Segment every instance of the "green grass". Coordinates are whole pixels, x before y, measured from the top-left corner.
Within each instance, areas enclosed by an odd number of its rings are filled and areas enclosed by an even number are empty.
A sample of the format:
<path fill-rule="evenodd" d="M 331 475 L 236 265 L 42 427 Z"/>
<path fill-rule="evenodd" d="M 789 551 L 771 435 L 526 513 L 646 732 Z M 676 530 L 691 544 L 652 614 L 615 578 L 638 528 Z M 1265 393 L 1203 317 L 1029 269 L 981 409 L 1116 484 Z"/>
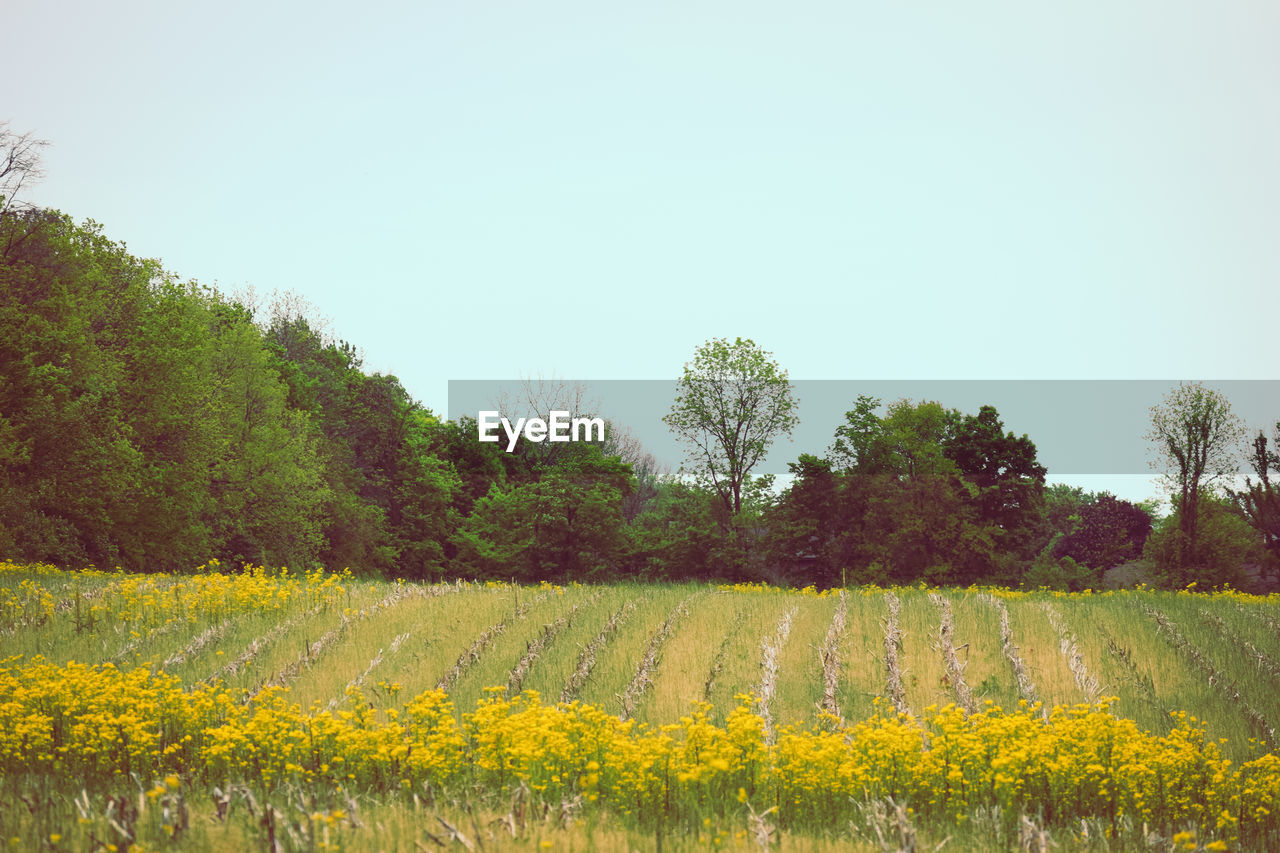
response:
<path fill-rule="evenodd" d="M 740 591 L 702 585 L 630 584 L 523 587 L 466 583 L 397 587 L 378 581 L 348 581 L 341 600 L 321 605 L 299 596 L 277 610 L 218 613 L 196 619 L 159 610 L 131 623 L 87 619 L 88 609 L 112 596 L 118 576 L 10 575 L 0 578 L 9 623 L 0 630 L 0 655 L 163 669 L 189 685 L 215 676 L 248 697 L 266 683 L 285 684 L 291 702 L 350 711 L 349 686 L 359 686 L 364 702 L 387 709 L 450 678 L 455 708 L 472 709 L 488 687 L 506 687 L 517 664 L 529 656 L 522 686 L 556 702 L 590 646 L 595 661 L 578 697 L 616 715 L 647 651 L 656 662 L 633 706 L 636 721 L 657 726 L 675 722 L 700 701 L 711 702 L 713 721 L 723 723 L 738 694 L 759 689 L 764 641 L 774 642 L 783 616 L 793 612 L 789 636 L 779 649 L 776 690 L 769 710 L 776 726 L 810 723 L 823 696 L 821 649 L 840 600 L 780 590 Z M 1260 754 L 1260 720 L 1280 724 L 1280 600 L 1139 591 L 1084 595 L 1042 593 L 1004 595 L 1015 647 L 1044 705 L 1088 702 L 1047 610 L 1052 609 L 1115 712 L 1158 734 L 1170 730 L 1169 711 L 1184 711 L 1206 722 L 1211 737 L 1227 739 L 1227 754 L 1242 761 Z M 493 849 L 608 849 L 656 849 L 657 839 L 602 815 L 562 819 L 527 815 L 513 832 L 515 806 L 478 799 L 483 821 L 467 813 L 468 804 L 385 802 L 356 793 L 363 829 L 340 819 L 329 827 L 332 842 L 359 837 L 358 847 L 405 849 L 449 836 L 441 818 Z M 848 722 L 868 718 L 886 687 L 884 640 L 887 608 L 884 590 L 850 590 L 844 628 L 836 638 L 839 710 Z M 956 652 L 979 708 L 987 701 L 1009 709 L 1019 702 L 1018 684 L 1002 647 L 999 609 L 973 589 L 938 590 L 951 604 Z M 922 588 L 899 589 L 906 702 L 915 714 L 958 701 L 940 642 L 941 609 Z M 257 819 L 199 820 L 189 830 L 190 848 L 230 849 L 263 844 L 261 812 Z M 791 838 L 779 850 L 881 849 L 873 834 L 833 826 L 831 837 Z M 756 849 L 745 810 L 732 825 L 708 825 L 701 841 L 728 849 Z M 992 839 L 970 825 L 948 846 L 981 849 Z M 0 818 L 22 840 L 40 824 L 9 811 Z M 696 848 L 699 840 L 688 833 L 667 839 L 662 849 Z M 950 833 L 923 828 L 919 839 L 937 843 Z M 191 809 L 210 811 L 193 796 Z M 91 846 L 87 834 L 71 845 Z"/>

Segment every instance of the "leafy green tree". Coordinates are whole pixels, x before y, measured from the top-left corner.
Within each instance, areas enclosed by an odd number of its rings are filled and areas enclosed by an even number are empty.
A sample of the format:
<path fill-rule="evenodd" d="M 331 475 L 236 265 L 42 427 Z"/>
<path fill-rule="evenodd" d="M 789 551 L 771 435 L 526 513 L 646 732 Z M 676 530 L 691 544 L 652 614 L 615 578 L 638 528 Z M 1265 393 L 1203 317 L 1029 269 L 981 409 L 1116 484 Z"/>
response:
<path fill-rule="evenodd" d="M 433 424 L 431 449 L 435 455 L 450 462 L 460 480 L 454 494 L 453 507 L 460 518 L 470 515 L 475 502 L 490 493 L 494 485 L 503 490 L 510 480 L 518 479 L 510 475 L 511 454 L 505 453 L 497 444 L 477 441 L 477 421 L 473 418 L 462 416 L 456 421 L 439 421 Z"/>
<path fill-rule="evenodd" d="M 433 431 L 438 421 L 428 412 L 416 408 L 410 414 L 391 478 L 392 483 L 390 525 L 398 551 L 396 563 L 398 575 L 412 579 L 435 578 L 443 574 L 448 558 L 445 547 L 458 521 L 452 498 L 460 487 L 460 480 L 452 465 L 436 456 L 432 450 Z"/>
<path fill-rule="evenodd" d="M 221 460 L 224 443 L 214 369 L 216 316 L 211 295 L 194 284 L 182 284 L 167 276 L 154 281 L 142 308 L 130 322 L 131 330 L 121 354 L 128 364 L 120 384 L 123 410 L 128 412 L 133 444 L 141 456 L 131 514 L 116 532 L 125 564 L 170 570 L 185 568 L 215 553 L 211 520 L 217 515 L 211 493 L 211 473 Z"/>
<path fill-rule="evenodd" d="M 476 501 L 471 514 L 454 535 L 459 563 L 484 576 L 528 581 L 546 579 L 605 579 L 616 573 L 625 543 L 625 524 L 621 510 L 623 496 L 632 489 L 631 469 L 615 457 L 604 457 L 597 448 L 585 443 L 572 446 L 539 480 L 502 489 L 494 485 L 488 495 Z"/>
<path fill-rule="evenodd" d="M 411 399 L 394 375 L 364 375 L 359 355 L 350 343 L 330 341 L 301 312 L 299 299 L 286 297 L 273 304 L 267 334 L 282 377 L 289 389 L 290 406 L 306 413 L 324 467 L 326 491 L 324 560 L 332 565 L 355 566 L 396 576 L 419 578 L 439 576 L 452 551 L 449 541 L 460 501 L 468 510 L 472 499 L 488 491 L 488 481 L 472 496 L 462 495 L 462 484 L 455 468 L 438 456 L 437 448 L 443 428 L 437 419 Z"/>
<path fill-rule="evenodd" d="M 769 559 L 777 573 L 799 583 L 825 587 L 842 585 L 842 567 L 832 553 L 839 531 L 837 524 L 842 506 L 841 477 L 832 470 L 832 461 L 803 453 L 797 461 L 789 464 L 789 470 L 795 479 L 767 517 Z"/>
<path fill-rule="evenodd" d="M 138 311 L 156 267 L 131 257 L 104 236 L 95 224 L 78 227 L 68 217 L 51 211 L 13 210 L 0 215 L 0 240 L 7 248 L 0 267 L 0 430 L 0 539 L 22 558 L 68 564 L 116 565 L 120 560 L 119 535 L 133 516 L 143 464 L 121 395 L 131 318 Z"/>
<path fill-rule="evenodd" d="M 656 495 L 627 528 L 626 560 L 631 578 L 669 581 L 721 578 L 728 580 L 745 578 L 741 561 L 727 526 L 727 511 L 718 494 L 704 486 L 667 478 L 659 483 Z"/>
<path fill-rule="evenodd" d="M 1048 589 L 1069 592 L 1080 592 L 1087 588 L 1094 588 L 1100 581 L 1100 571 L 1080 564 L 1069 556 L 1055 557 L 1047 553 L 1042 553 L 1034 559 L 1022 577 L 1022 586 L 1027 589 Z"/>
<path fill-rule="evenodd" d="M 867 395 L 859 395 L 855 401 L 854 408 L 845 413 L 845 422 L 837 427 L 834 440 L 826 455 L 831 470 L 840 471 L 854 470 L 863 474 L 880 473 L 886 466 L 883 422 L 877 412 L 881 404 L 880 399 Z"/>
<path fill-rule="evenodd" d="M 1259 430 L 1250 444 L 1248 458 L 1257 481 L 1247 476 L 1243 490 L 1227 490 L 1237 510 L 1253 528 L 1260 538 L 1267 554 L 1263 564 L 1280 581 L 1280 482 L 1273 482 L 1271 475 L 1273 471 L 1280 475 L 1280 454 L 1270 448 L 1265 432 Z M 1280 448 L 1280 422 L 1276 422 L 1273 438 L 1276 446 Z"/>
<path fill-rule="evenodd" d="M 904 479 L 881 478 L 870 491 L 867 511 L 862 524 L 861 563 L 880 566 L 886 575 L 877 582 L 908 583 L 921 579 L 931 583 L 965 584 L 982 580 L 1001 580 L 994 576 L 1002 566 L 997 552 L 994 531 L 977 523 L 966 485 L 953 475 L 928 473 Z"/>
<path fill-rule="evenodd" d="M 1228 584 L 1238 588 L 1246 582 L 1245 565 L 1259 561 L 1262 556 L 1262 548 L 1254 531 L 1227 503 L 1204 490 L 1194 505 L 1199 517 L 1195 526 L 1196 538 L 1192 543 L 1187 540 L 1187 526 L 1181 517 L 1185 510 L 1176 497 L 1173 514 L 1158 524 L 1144 546 L 1144 557 L 1152 562 L 1163 584 L 1172 588 L 1182 588 L 1193 582 L 1203 586 L 1217 586 Z"/>
<path fill-rule="evenodd" d="M 1234 449 L 1244 433 L 1242 426 L 1223 393 L 1195 383 L 1182 383 L 1151 410 L 1151 428 L 1147 435 L 1156 449 L 1156 467 L 1163 470 L 1166 482 L 1175 496 L 1180 534 L 1177 538 L 1178 558 L 1187 571 L 1199 560 L 1199 523 L 1204 514 L 1199 511 L 1198 505 L 1207 488 L 1237 472 Z"/>
<path fill-rule="evenodd" d="M 961 417 L 958 411 L 946 409 L 937 402 L 925 401 L 914 403 L 904 399 L 890 405 L 881 424 L 880 447 L 874 455 L 881 459 L 882 469 L 902 480 L 919 476 L 952 475 L 959 471 L 947 453 L 957 419 Z"/>
<path fill-rule="evenodd" d="M 287 407 L 288 392 L 256 327 L 245 320 L 228 322 L 219 337 L 214 363 L 224 444 L 211 484 L 214 508 L 210 521 L 219 550 L 231 560 L 309 565 L 317 561 L 323 544 L 321 510 L 327 499 L 322 468 L 305 414 Z"/>
<path fill-rule="evenodd" d="M 1069 557 L 1076 563 L 1093 569 L 1106 570 L 1126 561 L 1141 557 L 1146 540 L 1152 529 L 1151 517 L 1139 506 L 1104 493 L 1080 507 L 1078 522 L 1072 531 L 1057 541 L 1053 554 L 1057 558 Z"/>
<path fill-rule="evenodd" d="M 732 343 L 718 337 L 701 346 L 684 369 L 671 410 L 663 419 L 688 449 L 690 470 L 708 481 L 732 517 L 742 511 L 744 487 L 750 482 L 750 472 L 762 460 L 777 436 L 789 435 L 798 422 L 797 403 L 785 370 L 766 352 L 749 339 L 736 338 Z"/>
<path fill-rule="evenodd" d="M 954 461 L 962 477 L 977 489 L 975 499 L 978 523 L 998 528 L 1002 548 L 1009 553 L 1027 558 L 1041 511 L 1046 468 L 1038 463 L 1035 444 L 1024 434 L 1020 437 L 1006 431 L 994 406 L 983 405 L 977 415 L 964 415 L 955 422 L 952 434 L 945 442 L 944 451 L 947 457 Z"/>

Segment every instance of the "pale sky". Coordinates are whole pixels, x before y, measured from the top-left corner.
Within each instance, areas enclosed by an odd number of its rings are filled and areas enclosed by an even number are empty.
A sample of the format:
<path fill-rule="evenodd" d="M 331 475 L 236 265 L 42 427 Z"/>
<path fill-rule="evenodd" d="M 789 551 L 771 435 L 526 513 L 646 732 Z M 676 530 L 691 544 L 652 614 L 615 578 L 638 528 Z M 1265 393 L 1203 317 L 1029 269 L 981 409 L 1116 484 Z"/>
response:
<path fill-rule="evenodd" d="M 103 224 L 106 234 L 179 274 L 223 289 L 296 290 L 333 322 L 334 333 L 364 349 L 367 369 L 395 372 L 417 400 L 443 414 L 448 380 L 546 375 L 600 379 L 673 378 L 706 338 L 753 337 L 798 379 L 1275 378 L 1280 274 L 1280 4 L 1159 0 L 1060 3 L 664 2 L 175 3 L 7 1 L 0 117 L 49 141 L 46 178 L 27 198 Z"/>

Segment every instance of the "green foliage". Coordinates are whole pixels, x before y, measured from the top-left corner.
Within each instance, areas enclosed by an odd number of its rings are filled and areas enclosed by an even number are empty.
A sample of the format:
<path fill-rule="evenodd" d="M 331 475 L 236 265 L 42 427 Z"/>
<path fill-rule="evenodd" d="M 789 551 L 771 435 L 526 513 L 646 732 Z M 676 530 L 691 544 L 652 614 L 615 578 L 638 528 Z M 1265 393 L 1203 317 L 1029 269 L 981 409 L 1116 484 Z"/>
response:
<path fill-rule="evenodd" d="M 797 425 L 796 401 L 786 372 L 751 340 L 711 339 L 686 364 L 667 423 L 687 446 L 693 482 L 673 481 L 626 431 L 610 427 L 605 441 L 552 447 L 526 444 L 515 454 L 476 440 L 475 421 L 443 422 L 412 399 L 394 375 L 366 374 L 355 346 L 328 338 L 289 300 L 277 302 L 263 325 L 248 307 L 132 256 L 91 221 L 79 226 L 60 213 L 19 206 L 0 213 L 0 554 L 28 560 L 175 570 L 209 558 L 305 566 L 322 564 L 421 580 L 454 573 L 518 579 L 715 578 L 812 584 L 1026 582 L 1071 589 L 1095 582 L 1092 573 L 1137 556 L 1149 531 L 1153 508 L 1060 486 L 1046 489 L 1034 442 L 1008 431 L 991 405 L 970 416 L 932 401 L 856 399 L 825 458 L 803 454 L 791 467 L 794 482 L 780 494 L 753 472 L 774 442 Z M 1239 582 L 1242 563 L 1259 561 L 1280 571 L 1280 497 L 1271 477 L 1280 464 L 1263 433 L 1253 443 L 1254 480 L 1232 495 L 1235 510 L 1200 496 L 1205 484 L 1231 471 L 1227 448 L 1239 427 L 1220 393 L 1183 385 L 1153 412 L 1152 436 L 1179 491 L 1176 512 L 1145 545 L 1169 584 Z"/>
<path fill-rule="evenodd" d="M 1151 518 L 1141 507 L 1105 493 L 1079 507 L 1071 531 L 1059 539 L 1052 553 L 1058 557 L 1069 557 L 1082 564 L 1095 569 L 1109 569 L 1123 562 L 1140 557 L 1147 538 L 1152 530 Z"/>
<path fill-rule="evenodd" d="M 1245 488 L 1240 491 L 1227 489 L 1236 509 L 1255 531 L 1260 538 L 1266 553 L 1263 565 L 1276 579 L 1280 581 L 1280 482 L 1272 482 L 1271 472 L 1280 473 L 1280 454 L 1270 448 L 1266 434 L 1260 429 L 1250 444 L 1248 458 L 1257 482 L 1246 476 Z M 1280 448 L 1280 422 L 1276 422 L 1273 434 L 1273 442 Z"/>
<path fill-rule="evenodd" d="M 945 443 L 944 452 L 956 465 L 963 478 L 977 489 L 974 501 L 979 523 L 993 528 L 1002 549 L 1007 553 L 1021 557 L 1029 556 L 1033 532 L 1039 520 L 1046 470 L 1037 460 L 1035 444 L 1025 435 L 1019 437 L 1006 431 L 994 406 L 984 405 L 976 416 L 966 415 L 956 421 L 953 433 Z"/>
<path fill-rule="evenodd" d="M 1202 587 L 1217 587 L 1226 584 L 1239 588 L 1246 580 L 1243 567 L 1248 563 L 1258 562 L 1264 554 L 1252 528 L 1223 501 L 1204 491 L 1195 505 L 1199 516 L 1195 528 L 1197 534 L 1194 541 L 1188 541 L 1182 506 L 1176 501 L 1174 514 L 1158 524 L 1146 542 L 1143 556 L 1153 563 L 1162 584 L 1170 588 L 1182 588 L 1193 582 Z"/>
<path fill-rule="evenodd" d="M 265 337 L 246 308 L 193 283 L 180 283 L 153 261 L 136 259 L 92 222 L 79 226 L 57 212 L 23 208 L 0 215 L 0 547 L 10 556 L 61 563 L 176 570 L 211 557 L 305 566 L 321 561 L 420 576 L 440 573 L 459 487 L 457 474 L 434 454 L 439 424 L 412 402 L 393 377 L 363 375 L 351 346 L 325 343 L 301 317 L 278 314 Z"/>
<path fill-rule="evenodd" d="M 717 337 L 699 348 L 691 362 L 686 363 L 671 410 L 663 419 L 688 449 L 690 469 L 696 476 L 705 477 L 732 516 L 742 510 L 744 486 L 749 482 L 750 473 L 779 435 L 789 435 L 798 421 L 797 404 L 785 370 L 766 352 L 749 339 L 736 338 L 733 343 Z"/>
<path fill-rule="evenodd" d="M 882 401 L 867 395 L 859 395 L 855 401 L 854 408 L 845 413 L 845 422 L 837 427 L 833 443 L 826 456 L 834 470 L 857 469 L 863 473 L 878 473 L 884 464 L 883 457 L 884 448 L 882 439 L 883 427 L 880 417 L 876 413 Z"/>
<path fill-rule="evenodd" d="M 557 463 L 541 473 L 539 480 L 502 489 L 495 484 L 487 495 L 475 502 L 472 513 L 462 524 L 454 538 L 459 563 L 477 576 L 518 580 L 569 579 L 588 580 L 613 573 L 624 547 L 624 522 L 621 511 L 622 499 L 632 489 L 631 469 L 615 457 L 604 457 L 598 448 L 586 443 L 569 446 Z"/>
<path fill-rule="evenodd" d="M 1075 592 L 1096 588 L 1100 585 L 1101 575 L 1099 571 L 1078 563 L 1069 556 L 1056 558 L 1047 553 L 1041 553 L 1029 566 L 1022 579 L 1022 587 L 1029 589 L 1044 589 Z"/>
<path fill-rule="evenodd" d="M 1151 410 L 1151 428 L 1147 436 L 1156 449 L 1156 465 L 1162 469 L 1181 510 L 1178 514 L 1181 534 L 1176 538 L 1178 565 L 1171 575 L 1179 577 L 1190 573 L 1200 557 L 1198 524 L 1201 516 L 1197 506 L 1202 492 L 1216 482 L 1234 475 L 1237 469 L 1234 453 L 1236 445 L 1244 433 L 1241 424 L 1223 393 L 1197 383 L 1182 383 Z"/>
<path fill-rule="evenodd" d="M 862 395 L 840 425 L 826 459 L 804 456 L 790 467 L 796 479 L 767 518 L 770 560 L 777 571 L 807 583 L 827 586 L 843 583 L 911 583 L 921 579 L 933 583 L 1016 582 L 1020 574 L 1019 560 L 1029 554 L 1040 526 L 1044 470 L 1035 460 L 1035 448 L 1028 438 L 1005 433 L 995 409 L 985 405 L 978 416 L 968 416 L 935 402 L 899 400 L 888 406 L 883 417 L 877 414 L 878 401 Z"/>
<path fill-rule="evenodd" d="M 695 578 L 728 577 L 734 574 L 725 564 L 730 538 L 725 529 L 726 512 L 719 496 L 705 487 L 669 479 L 658 484 L 655 496 L 629 527 L 628 562 L 633 577 L 651 580 L 679 580 Z"/>

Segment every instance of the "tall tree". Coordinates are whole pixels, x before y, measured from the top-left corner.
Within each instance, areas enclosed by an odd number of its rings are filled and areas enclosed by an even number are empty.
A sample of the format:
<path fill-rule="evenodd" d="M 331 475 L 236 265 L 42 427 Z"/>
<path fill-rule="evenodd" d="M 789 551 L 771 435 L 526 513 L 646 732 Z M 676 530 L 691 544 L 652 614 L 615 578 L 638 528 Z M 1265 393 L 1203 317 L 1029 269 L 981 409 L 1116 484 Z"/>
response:
<path fill-rule="evenodd" d="M 1177 513 L 1181 534 L 1178 540 L 1180 565 L 1189 566 L 1196 555 L 1201 514 L 1199 504 L 1203 490 L 1236 473 L 1235 449 L 1243 434 L 1242 426 L 1225 395 L 1198 382 L 1182 383 L 1151 410 L 1151 428 L 1146 437 L 1155 445 L 1157 468 L 1162 468 L 1168 485 L 1178 497 Z"/>
<path fill-rule="evenodd" d="M 866 395 L 858 395 L 853 408 L 846 413 L 845 422 L 837 427 L 833 444 L 828 450 L 826 457 L 834 470 L 840 471 L 856 469 L 859 473 L 868 474 L 878 473 L 884 467 L 883 452 L 883 425 L 877 411 L 881 403 L 880 399 Z"/>
<path fill-rule="evenodd" d="M 1229 503 L 1211 492 L 1204 490 L 1195 505 L 1199 517 L 1195 526 L 1196 536 L 1194 543 L 1188 543 L 1182 519 L 1184 511 L 1179 505 L 1179 498 L 1174 496 L 1174 513 L 1159 523 L 1146 541 L 1142 556 L 1154 564 L 1155 574 L 1166 587 L 1181 588 L 1192 582 L 1202 586 L 1217 586 L 1228 583 L 1238 589 L 1249 581 L 1244 566 L 1257 563 L 1262 558 L 1262 548 L 1252 528 L 1233 509 Z"/>
<path fill-rule="evenodd" d="M 798 422 L 797 401 L 787 375 L 770 354 L 748 339 L 737 338 L 732 342 L 717 337 L 700 347 L 684 369 L 671 410 L 663 419 L 687 448 L 691 470 L 709 482 L 732 517 L 738 515 L 743 508 L 744 489 L 752 469 L 762 460 L 777 436 L 790 434 Z"/>
<path fill-rule="evenodd" d="M 9 129 L 9 120 L 0 121 L 0 215 L 28 206 L 17 200 L 24 186 L 32 184 L 44 176 L 41 152 L 49 143 L 34 136 L 30 131 L 20 134 Z"/>
<path fill-rule="evenodd" d="M 1248 447 L 1248 460 L 1258 481 L 1246 476 L 1244 490 L 1227 489 L 1237 509 L 1260 536 L 1267 555 L 1267 561 L 1272 572 L 1280 579 L 1280 482 L 1272 481 L 1271 472 L 1280 473 L 1280 453 L 1270 447 L 1265 432 L 1259 430 Z M 1273 440 L 1276 447 L 1280 449 L 1280 420 L 1274 425 Z"/>
<path fill-rule="evenodd" d="M 996 527 L 1003 552 L 1014 556 L 1030 558 L 1029 547 L 1041 513 L 1046 468 L 1038 463 L 1036 447 L 1026 435 L 1019 436 L 1006 431 L 995 407 L 983 404 L 977 415 L 965 415 L 956 420 L 952 433 L 945 441 L 945 454 L 956 463 L 962 477 L 977 490 L 974 500 L 977 506 L 979 523 Z"/>
<path fill-rule="evenodd" d="M 216 511 L 210 521 L 222 550 L 235 560 L 311 565 L 323 546 L 321 511 L 327 500 L 321 461 L 317 454 L 306 414 L 287 407 L 288 392 L 256 327 L 246 320 L 232 320 L 220 332 L 214 366 L 225 446 L 214 471 L 211 486 Z"/>

